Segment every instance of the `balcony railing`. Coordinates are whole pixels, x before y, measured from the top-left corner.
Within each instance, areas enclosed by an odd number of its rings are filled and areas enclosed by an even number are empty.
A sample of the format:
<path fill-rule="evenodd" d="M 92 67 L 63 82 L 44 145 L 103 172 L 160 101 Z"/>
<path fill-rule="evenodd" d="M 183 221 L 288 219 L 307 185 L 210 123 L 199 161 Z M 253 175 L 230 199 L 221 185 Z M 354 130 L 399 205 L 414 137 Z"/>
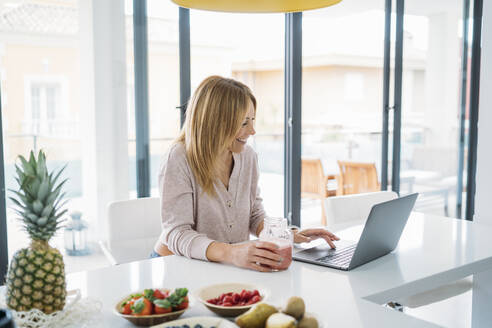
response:
<path fill-rule="evenodd" d="M 76 139 L 80 137 L 80 131 L 78 122 L 73 120 L 59 119 L 52 120 L 39 120 L 25 121 L 21 123 L 21 128 L 23 135 L 27 135 L 31 136 L 35 135 L 39 137 L 51 137 L 69 139 Z"/>

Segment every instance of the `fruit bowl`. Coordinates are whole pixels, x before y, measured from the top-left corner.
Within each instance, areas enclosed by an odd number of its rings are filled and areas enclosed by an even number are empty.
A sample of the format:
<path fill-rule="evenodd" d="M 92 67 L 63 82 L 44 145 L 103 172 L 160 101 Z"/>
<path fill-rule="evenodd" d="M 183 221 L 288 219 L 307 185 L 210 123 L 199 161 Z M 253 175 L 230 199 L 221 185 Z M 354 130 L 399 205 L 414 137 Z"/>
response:
<path fill-rule="evenodd" d="M 182 327 L 186 325 L 192 328 L 194 328 L 197 324 L 204 328 L 212 327 L 221 328 L 237 328 L 237 326 L 232 322 L 226 319 L 215 317 L 202 316 L 198 317 L 193 317 L 181 319 L 176 320 L 164 323 L 152 328 L 165 328 Z"/>
<path fill-rule="evenodd" d="M 195 292 L 194 296 L 210 310 L 220 316 L 227 317 L 235 317 L 249 310 L 254 305 L 265 300 L 268 295 L 266 289 L 255 285 L 243 283 L 226 283 L 222 284 L 217 284 L 203 287 Z M 240 293 L 244 290 L 251 291 L 258 290 L 260 299 L 257 303 L 237 306 L 225 306 L 213 304 L 206 301 L 208 300 L 216 298 L 226 293 Z"/>
<path fill-rule="evenodd" d="M 118 316 L 123 318 L 138 326 L 151 326 L 174 320 L 180 317 L 184 312 L 190 308 L 190 304 L 185 309 L 173 311 L 168 313 L 143 315 L 126 314 L 120 313 L 124 303 L 133 295 L 137 294 L 141 294 L 144 292 L 140 291 L 129 294 L 119 301 L 114 308 L 114 313 Z"/>

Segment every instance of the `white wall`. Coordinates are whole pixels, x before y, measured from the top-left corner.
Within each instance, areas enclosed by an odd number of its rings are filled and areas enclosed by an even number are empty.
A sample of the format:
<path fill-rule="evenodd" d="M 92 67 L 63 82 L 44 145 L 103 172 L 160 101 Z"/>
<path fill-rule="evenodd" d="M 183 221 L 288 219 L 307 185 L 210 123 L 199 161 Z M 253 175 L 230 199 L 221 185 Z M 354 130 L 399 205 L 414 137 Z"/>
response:
<path fill-rule="evenodd" d="M 124 2 L 119 0 L 79 0 L 81 67 L 81 98 L 83 103 L 81 107 L 81 127 L 83 138 L 83 157 L 82 166 L 83 194 L 85 210 L 84 217 L 88 220 L 92 230 L 90 236 L 92 241 L 106 238 L 106 224 L 107 208 L 108 204 L 116 200 L 128 199 L 128 136 L 126 102 L 126 54 Z"/>
<path fill-rule="evenodd" d="M 492 120 L 492 22 L 492 1 L 483 1 L 483 10 L 482 41 L 480 83 L 479 115 L 478 128 L 478 145 L 477 166 L 476 185 L 475 208 L 475 215 L 474 220 L 477 222 L 492 224 Z"/>

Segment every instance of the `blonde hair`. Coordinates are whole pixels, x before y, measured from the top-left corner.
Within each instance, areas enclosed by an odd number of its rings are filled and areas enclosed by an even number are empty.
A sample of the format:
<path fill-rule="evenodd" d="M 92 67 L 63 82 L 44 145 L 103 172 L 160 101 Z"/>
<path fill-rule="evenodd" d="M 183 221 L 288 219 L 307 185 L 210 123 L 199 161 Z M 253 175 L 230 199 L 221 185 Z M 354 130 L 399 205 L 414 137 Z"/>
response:
<path fill-rule="evenodd" d="M 198 183 L 207 194 L 215 196 L 214 184 L 217 178 L 218 162 L 219 155 L 225 151 L 233 142 L 246 115 L 250 100 L 256 112 L 256 100 L 249 88 L 241 82 L 231 79 L 218 76 L 210 76 L 201 82 L 188 103 L 185 122 L 180 134 L 176 141 L 185 144 L 187 160 Z"/>

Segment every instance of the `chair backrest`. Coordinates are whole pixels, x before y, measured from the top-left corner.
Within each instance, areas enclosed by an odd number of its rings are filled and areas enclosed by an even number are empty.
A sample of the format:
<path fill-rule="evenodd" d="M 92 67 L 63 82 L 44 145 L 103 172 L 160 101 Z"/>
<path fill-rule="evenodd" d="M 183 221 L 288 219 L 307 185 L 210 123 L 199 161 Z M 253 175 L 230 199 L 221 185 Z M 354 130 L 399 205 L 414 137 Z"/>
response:
<path fill-rule="evenodd" d="M 379 185 L 376 167 L 374 163 L 365 163 L 341 161 L 337 161 L 340 169 L 341 183 L 343 191 L 343 195 L 372 192 L 379 191 L 381 186 Z"/>
<path fill-rule="evenodd" d="M 307 194 L 318 194 L 323 195 L 324 192 L 326 192 L 326 187 L 324 184 L 324 174 L 322 164 L 320 159 L 304 159 L 304 157 L 301 161 L 301 193 L 306 195 Z"/>
<path fill-rule="evenodd" d="M 395 192 L 389 191 L 381 191 L 377 192 L 339 196 L 326 198 L 324 202 L 327 218 L 327 227 L 334 231 L 347 228 L 354 225 L 364 224 L 368 216 L 373 205 L 393 199 L 397 198 L 398 196 Z"/>
<path fill-rule="evenodd" d="M 148 258 L 161 232 L 160 199 L 157 197 L 151 197 L 120 201 L 110 203 L 108 207 L 108 248 L 117 263 L 128 262 Z"/>

